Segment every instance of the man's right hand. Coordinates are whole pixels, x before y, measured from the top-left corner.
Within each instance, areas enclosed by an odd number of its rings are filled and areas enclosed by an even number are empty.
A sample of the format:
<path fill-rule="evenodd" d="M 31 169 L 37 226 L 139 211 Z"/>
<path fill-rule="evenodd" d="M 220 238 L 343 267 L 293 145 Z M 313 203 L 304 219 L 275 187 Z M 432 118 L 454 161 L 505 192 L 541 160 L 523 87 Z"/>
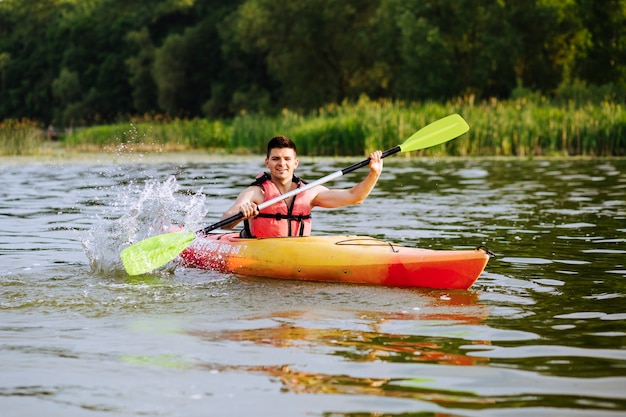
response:
<path fill-rule="evenodd" d="M 248 219 L 256 217 L 259 213 L 259 211 L 257 205 L 253 202 L 245 202 L 240 205 L 240 211 L 242 214 L 244 219 Z"/>

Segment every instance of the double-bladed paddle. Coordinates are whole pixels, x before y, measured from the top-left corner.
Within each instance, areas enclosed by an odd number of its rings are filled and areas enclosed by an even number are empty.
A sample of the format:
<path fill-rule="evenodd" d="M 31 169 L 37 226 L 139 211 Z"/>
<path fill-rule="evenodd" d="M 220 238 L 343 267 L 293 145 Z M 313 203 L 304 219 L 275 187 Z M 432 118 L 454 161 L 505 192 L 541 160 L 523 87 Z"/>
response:
<path fill-rule="evenodd" d="M 182 231 L 162 234 L 151 237 L 129 246 L 121 251 L 120 256 L 126 272 L 130 275 L 137 275 L 147 273 L 164 265 L 178 256 L 184 249 L 188 247 L 199 233 L 205 234 L 243 218 L 242 212 L 213 224 L 197 232 L 189 231 Z M 403 143 L 382 153 L 383 158 L 399 152 L 408 152 L 428 148 L 451 140 L 467 132 L 469 127 L 463 118 L 456 113 L 438 120 L 424 127 L 415 133 Z M 369 158 L 286 193 L 258 205 L 259 211 L 278 202 L 332 180 L 369 164 Z"/>

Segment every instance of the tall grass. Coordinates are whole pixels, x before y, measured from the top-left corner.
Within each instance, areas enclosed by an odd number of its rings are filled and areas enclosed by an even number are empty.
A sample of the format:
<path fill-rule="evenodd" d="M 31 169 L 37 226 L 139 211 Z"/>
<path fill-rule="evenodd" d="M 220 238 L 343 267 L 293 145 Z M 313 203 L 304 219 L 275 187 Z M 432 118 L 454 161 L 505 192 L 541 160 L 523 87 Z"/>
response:
<path fill-rule="evenodd" d="M 313 114 L 303 116 L 287 111 L 274 118 L 257 115 L 241 115 L 233 121 L 233 135 L 228 143 L 230 148 L 245 148 L 255 153 L 263 153 L 266 142 L 272 135 L 285 134 L 295 140 L 302 155 L 361 155 L 375 149 L 388 149 L 402 142 L 420 128 L 449 114 L 458 113 L 464 117 L 470 126 L 470 132 L 457 139 L 430 149 L 421 150 L 416 153 L 461 156 L 557 156 L 575 155 L 598 156 L 626 156 L 626 112 L 622 104 L 607 102 L 598 104 L 555 106 L 542 99 L 536 100 L 524 99 L 501 101 L 495 99 L 476 104 L 471 97 L 443 103 L 407 103 L 387 101 L 372 101 L 362 97 L 358 102 L 324 106 Z"/>
<path fill-rule="evenodd" d="M 477 103 L 470 97 L 442 103 L 429 102 L 413 103 L 385 100 L 373 101 L 364 96 L 357 101 L 325 106 L 312 113 L 304 115 L 287 110 L 276 116 L 243 113 L 230 120 L 182 119 L 169 119 L 161 117 L 142 117 L 124 123 L 80 129 L 65 137 L 65 146 L 75 151 L 108 150 L 141 151 L 163 151 L 199 149 L 222 152 L 263 154 L 268 139 L 277 135 L 288 135 L 297 143 L 300 155 L 362 155 L 374 149 L 389 149 L 401 143 L 421 127 L 450 114 L 459 113 L 470 125 L 469 133 L 445 144 L 416 152 L 423 155 L 479 156 L 483 155 L 528 157 L 541 155 L 552 156 L 582 155 L 591 156 L 626 156 L 626 112 L 622 103 L 610 102 L 556 105 L 539 96 L 501 101 L 494 99 Z M 0 127 L 0 153 L 17 154 L 37 145 L 32 126 L 7 127 L 3 123 Z"/>
<path fill-rule="evenodd" d="M 578 106 L 573 103 L 563 106 L 554 106 L 542 101 L 520 100 L 501 102 L 494 100 L 476 105 L 464 103 L 459 106 L 459 111 L 470 124 L 470 132 L 465 138 L 448 144 L 447 149 L 449 153 L 463 155 L 514 155 L 521 156 L 544 155 L 580 155 L 593 156 L 626 155 L 626 113 L 622 104 L 603 102 L 598 105 L 586 104 Z"/>
<path fill-rule="evenodd" d="M 77 130 L 65 138 L 66 145 L 74 149 L 84 151 L 101 150 L 114 151 L 177 151 L 181 150 L 226 148 L 231 134 L 231 128 L 228 122 L 220 121 L 211 121 L 204 119 L 170 119 L 162 117 L 143 117 L 134 119 L 127 123 L 96 126 Z"/>
<path fill-rule="evenodd" d="M 48 148 L 46 138 L 42 131 L 39 127 L 36 122 L 25 119 L 19 120 L 7 119 L 0 122 L 0 155 L 6 155 L 11 156 L 40 154 L 47 153 Z"/>
<path fill-rule="evenodd" d="M 229 143 L 236 148 L 246 147 L 256 153 L 264 153 L 268 139 L 277 135 L 285 135 L 291 137 L 297 143 L 300 155 L 325 155 L 330 156 L 361 155 L 370 150 L 394 147 L 425 125 L 449 114 L 445 107 L 433 103 L 419 104 L 408 104 L 386 100 L 372 101 L 363 97 L 355 103 L 344 102 L 340 105 L 331 104 L 319 109 L 314 113 L 306 115 L 300 115 L 285 109 L 280 116 L 271 118 L 264 116 L 243 114 L 233 120 L 233 136 Z"/>

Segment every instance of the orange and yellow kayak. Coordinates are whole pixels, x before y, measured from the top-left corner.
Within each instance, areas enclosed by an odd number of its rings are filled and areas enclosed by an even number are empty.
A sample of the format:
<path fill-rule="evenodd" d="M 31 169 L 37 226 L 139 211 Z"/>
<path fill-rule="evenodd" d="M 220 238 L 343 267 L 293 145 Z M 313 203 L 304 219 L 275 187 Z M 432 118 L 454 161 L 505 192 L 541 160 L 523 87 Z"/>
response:
<path fill-rule="evenodd" d="M 284 279 L 381 285 L 403 287 L 418 287 L 444 289 L 467 289 L 472 286 L 483 271 L 490 257 L 484 249 L 468 250 L 433 250 L 406 247 L 365 236 L 323 236 L 268 238 L 240 238 L 237 233 L 217 233 L 199 236 L 180 255 L 179 261 L 182 266 L 215 270 L 228 273 Z"/>

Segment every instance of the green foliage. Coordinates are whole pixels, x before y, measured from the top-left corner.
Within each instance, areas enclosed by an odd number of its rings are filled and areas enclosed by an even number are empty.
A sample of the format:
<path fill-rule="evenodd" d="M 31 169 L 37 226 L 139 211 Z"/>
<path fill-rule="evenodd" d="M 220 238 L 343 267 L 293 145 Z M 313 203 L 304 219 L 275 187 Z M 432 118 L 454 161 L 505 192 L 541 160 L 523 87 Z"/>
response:
<path fill-rule="evenodd" d="M 156 84 L 151 73 L 155 58 L 155 48 L 150 37 L 147 27 L 142 27 L 141 29 L 129 32 L 126 38 L 128 42 L 137 47 L 137 51 L 136 55 L 126 58 L 126 63 L 129 73 L 129 84 L 132 90 L 133 106 L 136 112 L 140 114 L 148 112 L 157 107 L 157 103 Z"/>
<path fill-rule="evenodd" d="M 52 87 L 53 96 L 63 101 L 70 103 L 80 100 L 82 94 L 78 75 L 75 71 L 71 71 L 66 68 L 62 68 L 59 77 L 53 80 Z"/>
<path fill-rule="evenodd" d="M 245 112 L 227 122 L 211 122 L 204 119 L 182 119 L 166 120 L 158 118 L 127 124 L 94 127 L 78 131 L 66 138 L 66 143 L 73 149 L 90 149 L 90 147 L 126 150 L 163 150 L 208 149 L 237 153 L 264 154 L 267 141 L 275 135 L 286 135 L 295 140 L 301 155 L 321 155 L 334 156 L 363 155 L 374 149 L 389 149 L 399 144 L 425 125 L 453 113 L 461 114 L 471 127 L 469 133 L 444 145 L 413 152 L 418 155 L 478 156 L 482 155 L 515 156 L 523 157 L 576 155 L 597 156 L 626 156 L 626 112 L 623 104 L 608 101 L 601 104 L 556 106 L 541 97 L 536 97 L 502 101 L 496 99 L 475 103 L 473 99 L 452 101 L 445 103 L 430 102 L 408 104 L 386 100 L 372 101 L 363 96 L 356 102 L 345 102 L 341 105 L 328 105 L 304 116 L 286 109 L 278 117 Z"/>
<path fill-rule="evenodd" d="M 188 59 L 190 51 L 186 47 L 186 40 L 182 35 L 176 34 L 171 34 L 165 41 L 162 47 L 156 51 L 153 72 L 154 77 L 158 90 L 158 103 L 160 108 L 169 114 L 177 114 L 180 107 L 184 86 L 183 82 L 185 78 L 185 63 Z"/>
<path fill-rule="evenodd" d="M 577 64 L 574 72 L 575 76 L 592 84 L 600 85 L 612 83 L 619 79 L 622 84 L 626 81 L 623 77 L 626 71 L 624 67 L 626 63 L 626 29 L 625 25 L 626 17 L 626 0 L 605 0 L 601 2 L 592 0 L 578 0 L 577 3 L 579 8 L 581 23 L 586 35 L 587 47 L 580 50 L 577 59 Z"/>
<path fill-rule="evenodd" d="M 168 119 L 160 117 L 151 118 L 147 117 L 132 122 L 109 125 L 101 125 L 77 130 L 65 137 L 64 141 L 67 146 L 73 149 L 89 151 L 100 149 L 126 151 L 166 151 L 177 150 L 226 148 L 231 135 L 231 128 L 225 123 L 221 121 L 209 121 L 205 119 Z"/>
<path fill-rule="evenodd" d="M 296 109 L 312 109 L 330 102 L 339 102 L 345 98 L 357 98 L 365 86 L 382 84 L 373 68 L 378 58 L 376 51 L 370 48 L 375 27 L 373 19 L 379 2 L 375 0 L 352 0 L 337 2 L 322 0 L 310 0 L 297 2 L 265 0 L 248 0 L 231 17 L 230 26 L 223 29 L 232 41 L 238 43 L 245 52 L 263 54 L 268 70 L 281 85 L 277 99 L 278 105 Z"/>
<path fill-rule="evenodd" d="M 40 128 L 38 127 L 36 122 L 27 119 L 19 120 L 6 119 L 0 123 L 0 155 L 6 155 L 10 156 L 39 154 L 46 153 L 45 138 Z"/>
<path fill-rule="evenodd" d="M 572 100 L 598 104 L 609 98 L 617 102 L 626 100 L 626 0 L 569 0 L 487 1 L 457 0 L 302 0 L 298 1 L 260 0 L 80 0 L 0 0 L 0 120 L 28 118 L 42 123 L 74 127 L 126 121 L 139 114 L 158 114 L 189 119 L 201 117 L 231 118 L 241 113 L 278 116 L 284 108 L 302 115 L 346 101 L 356 102 L 362 94 L 375 100 L 419 102 L 474 96 L 479 100 L 507 99 L 525 89 L 567 104 Z M 335 120 L 338 131 L 350 130 L 353 123 L 348 118 Z M 367 143 L 367 134 L 362 132 L 362 142 Z"/>
<path fill-rule="evenodd" d="M 626 155 L 626 113 L 623 104 L 604 102 L 599 105 L 587 104 L 583 106 L 555 106 L 544 100 L 534 101 L 523 99 L 503 102 L 493 99 L 479 105 L 464 103 L 460 107 L 462 114 L 470 124 L 470 133 L 462 140 L 450 142 L 447 147 L 448 153 L 454 155 L 500 155 L 504 156 L 571 155 L 602 156 Z"/>

